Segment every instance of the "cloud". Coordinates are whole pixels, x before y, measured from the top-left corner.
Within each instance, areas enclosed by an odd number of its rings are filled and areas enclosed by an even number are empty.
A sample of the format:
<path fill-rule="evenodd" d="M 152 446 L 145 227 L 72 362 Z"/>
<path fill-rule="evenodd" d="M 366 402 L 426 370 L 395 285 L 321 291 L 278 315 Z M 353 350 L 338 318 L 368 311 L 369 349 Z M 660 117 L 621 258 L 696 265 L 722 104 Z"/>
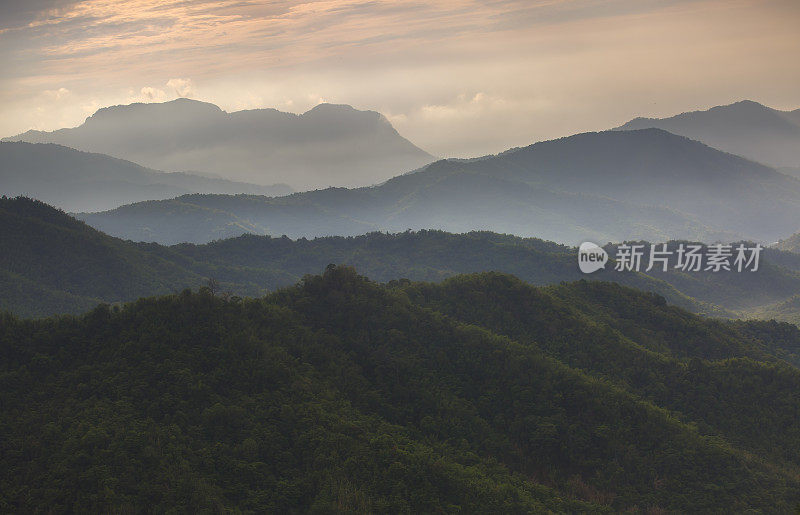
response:
<path fill-rule="evenodd" d="M 165 82 L 166 90 L 151 86 L 146 86 L 142 87 L 137 91 L 131 87 L 128 91 L 127 102 L 162 102 L 179 97 L 191 98 L 195 94 L 193 82 L 189 79 L 183 78 L 172 78 Z"/>
<path fill-rule="evenodd" d="M 87 115 L 90 115 L 96 112 L 101 106 L 99 102 L 95 99 L 91 99 L 80 106 L 81 112 Z"/>
<path fill-rule="evenodd" d="M 508 101 L 499 96 L 488 95 L 483 92 L 478 92 L 472 95 L 464 93 L 459 94 L 453 101 L 447 104 L 441 104 L 425 105 L 420 108 L 420 112 L 421 116 L 432 119 L 467 119 L 479 117 L 487 112 L 508 111 L 511 106 Z"/>
<path fill-rule="evenodd" d="M 69 95 L 70 91 L 63 87 L 61 87 L 55 90 L 45 90 L 44 95 L 49 98 L 55 100 L 60 100 L 68 95 Z"/>
<path fill-rule="evenodd" d="M 778 108 L 797 108 L 800 67 L 789 65 L 800 52 L 800 1 L 788 0 L 447 0 L 432 2 L 417 0 L 271 0 L 267 2 L 231 0 L 0 0 L 0 135 L 17 133 L 32 125 L 52 129 L 82 121 L 81 105 L 163 101 L 182 96 L 204 99 L 228 110 L 269 106 L 300 113 L 322 101 L 347 103 L 386 114 L 404 136 L 437 155 L 462 155 L 489 152 L 584 130 L 597 130 L 618 125 L 635 116 L 663 116 L 751 97 Z"/>
<path fill-rule="evenodd" d="M 463 92 L 443 102 L 424 104 L 399 113 L 388 113 L 387 117 L 403 135 L 412 136 L 412 141 L 423 141 L 426 149 L 441 157 L 475 157 L 498 152 L 513 146 L 522 146 L 533 142 L 537 135 L 533 129 L 538 120 L 550 117 L 555 107 L 548 99 L 532 93 L 527 98 L 509 97 L 496 93 L 478 91 L 469 93 Z"/>
<path fill-rule="evenodd" d="M 167 97 L 166 93 L 162 90 L 157 88 L 151 87 L 142 87 L 140 91 L 140 95 L 141 100 L 148 102 L 161 102 L 166 101 Z"/>
<path fill-rule="evenodd" d="M 191 79 L 171 79 L 167 81 L 167 87 L 172 89 L 178 97 L 189 98 L 194 96 L 194 86 Z"/>
<path fill-rule="evenodd" d="M 313 92 L 307 94 L 305 99 L 308 105 L 312 106 L 312 107 L 320 104 L 329 102 L 329 100 L 317 93 Z"/>
<path fill-rule="evenodd" d="M 173 78 L 166 82 L 167 87 L 172 89 L 178 97 L 190 98 L 194 96 L 194 87 L 191 79 L 185 78 Z"/>
<path fill-rule="evenodd" d="M 75 3 L 77 0 L 4 0 L 0 9 L 0 33 L 5 31 L 27 26 L 46 16 L 55 14 Z"/>

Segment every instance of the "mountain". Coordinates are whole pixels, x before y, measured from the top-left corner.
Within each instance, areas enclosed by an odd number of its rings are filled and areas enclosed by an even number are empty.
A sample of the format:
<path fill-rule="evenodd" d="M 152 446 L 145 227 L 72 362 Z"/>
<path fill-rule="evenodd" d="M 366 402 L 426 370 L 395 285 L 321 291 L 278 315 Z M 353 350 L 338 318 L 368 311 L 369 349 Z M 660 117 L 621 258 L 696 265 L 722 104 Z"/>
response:
<path fill-rule="evenodd" d="M 796 325 L 800 325 L 800 293 L 788 299 L 776 302 L 772 304 L 766 305 L 750 310 L 748 314 L 752 319 L 771 320 L 778 320 L 787 322 Z"/>
<path fill-rule="evenodd" d="M 664 119 L 644 118 L 636 118 L 621 126 L 616 130 L 632 130 L 648 128 L 658 128 L 694 139 L 721 150 L 746 157 L 752 160 L 776 167 L 800 169 L 800 109 L 793 111 L 779 111 L 749 100 L 745 100 L 730 105 L 714 107 L 708 110 L 688 112 Z"/>
<path fill-rule="evenodd" d="M 4 250 L 0 255 L 0 308 L 28 316 L 40 316 L 58 313 L 82 313 L 101 302 L 112 303 L 134 300 L 140 297 L 168 293 L 201 286 L 211 277 L 220 279 L 223 288 L 232 288 L 242 295 L 259 295 L 266 292 L 265 287 L 290 284 L 297 280 L 297 276 L 261 269 L 230 268 L 223 265 L 201 263 L 180 255 L 168 248 L 150 244 L 138 244 L 111 237 L 96 230 L 60 211 L 39 201 L 23 198 L 1 197 L 0 202 L 0 245 Z"/>
<path fill-rule="evenodd" d="M 166 173 L 145 168 L 134 163 L 100 154 L 83 152 L 55 144 L 34 144 L 22 142 L 0 142 L 0 180 L 3 194 L 12 196 L 23 195 L 36 198 L 69 211 L 101 211 L 138 201 L 169 198 L 188 193 L 242 193 L 261 194 L 273 196 L 291 193 L 292 189 L 285 185 L 261 186 L 182 173 Z"/>
<path fill-rule="evenodd" d="M 106 236 L 61 212 L 41 203 L 22 198 L 10 199 L 3 197 L 0 201 L 0 245 L 6 250 L 0 254 L 0 279 L 3 283 L 1 308 L 29 315 L 86 311 L 101 301 L 110 302 L 129 300 L 142 296 L 171 292 L 188 284 L 199 284 L 202 280 L 184 270 L 145 251 L 143 247 Z"/>
<path fill-rule="evenodd" d="M 487 232 L 452 234 L 434 230 L 393 234 L 372 233 L 355 237 L 328 237 L 309 240 L 247 235 L 202 245 L 184 244 L 169 247 L 120 240 L 102 233 L 45 204 L 25 198 L 1 198 L 0 203 L 0 245 L 5 250 L 0 256 L 0 308 L 25 316 L 40 316 L 61 313 L 83 313 L 100 302 L 115 303 L 202 286 L 212 277 L 220 284 L 217 289 L 241 296 L 258 296 L 298 282 L 307 274 L 316 273 L 330 263 L 351 264 L 381 283 L 403 279 L 440 281 L 458 274 L 489 271 L 510 273 L 534 285 L 545 285 L 582 279 L 611 281 L 664 296 L 670 303 L 693 312 L 722 317 L 746 316 L 755 317 L 769 305 L 789 300 L 800 292 L 800 255 L 773 249 L 765 249 L 757 272 L 686 273 L 679 270 L 641 272 L 616 272 L 612 266 L 588 276 L 579 273 L 576 248 L 532 238 L 523 238 Z M 780 311 L 774 317 L 783 320 L 795 319 Z"/>
<path fill-rule="evenodd" d="M 640 239 L 655 241 L 682 239 L 708 241 L 745 239 L 770 242 L 785 234 L 795 232 L 800 215 L 800 181 L 743 158 L 718 151 L 698 142 L 657 129 L 580 134 L 474 160 L 441 160 L 413 173 L 401 175 L 375 187 L 352 189 L 337 188 L 301 193 L 275 199 L 256 196 L 188 195 L 169 200 L 133 204 L 103 213 L 78 215 L 87 223 L 109 234 L 135 240 L 165 243 L 204 242 L 246 233 L 310 237 L 330 235 L 354 235 L 376 230 L 391 231 L 432 228 L 455 232 L 486 230 L 541 238 L 574 245 L 587 240 L 601 242 Z"/>
<path fill-rule="evenodd" d="M 796 393 L 800 385 L 800 369 L 769 351 L 774 348 L 794 355 L 800 341 L 765 325 L 738 327 L 696 317 L 663 303 L 663 299 L 606 283 L 574 283 L 539 289 L 499 273 L 455 277 L 442 284 L 376 285 L 346 267 L 329 266 L 323 276 L 307 276 L 301 284 L 260 299 L 224 299 L 206 290 L 145 299 L 120 307 L 102 306 L 85 315 L 33 321 L 0 316 L 0 507 L 9 512 L 231 511 L 244 512 L 540 513 L 793 512 L 800 501 L 800 416 Z"/>
<path fill-rule="evenodd" d="M 171 102 L 117 106 L 100 109 L 80 126 L 51 132 L 31 131 L 3 140 L 56 143 L 81 150 L 107 154 L 160 170 L 210 173 L 228 179 L 263 184 L 286 183 L 299 190 L 331 186 L 358 186 L 374 184 L 411 169 L 415 169 L 432 161 L 432 157 L 398 134 L 385 117 L 373 111 L 360 111 L 346 105 L 321 104 L 300 116 L 271 109 L 248 110 L 229 113 L 212 104 L 181 98 Z"/>

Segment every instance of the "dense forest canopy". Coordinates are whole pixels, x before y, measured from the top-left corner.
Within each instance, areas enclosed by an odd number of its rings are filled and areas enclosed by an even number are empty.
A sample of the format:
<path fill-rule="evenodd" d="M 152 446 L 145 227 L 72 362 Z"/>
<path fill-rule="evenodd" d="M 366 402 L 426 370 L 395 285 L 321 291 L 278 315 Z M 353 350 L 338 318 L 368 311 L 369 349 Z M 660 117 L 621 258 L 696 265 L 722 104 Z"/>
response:
<path fill-rule="evenodd" d="M 380 286 L 348 268 L 330 265 L 322 276 L 307 276 L 297 285 L 258 299 L 219 296 L 207 288 L 95 309 L 87 314 L 31 321 L 5 314 L 0 319 L 0 508 L 4 511 L 94 511 L 187 510 L 405 512 L 585 512 L 792 511 L 800 501 L 800 415 L 795 397 L 800 385 L 798 330 L 774 323 L 725 323 L 705 319 L 666 304 L 663 298 L 608 283 L 581 282 L 536 288 L 504 274 L 459 275 L 440 284 L 396 281 Z"/>

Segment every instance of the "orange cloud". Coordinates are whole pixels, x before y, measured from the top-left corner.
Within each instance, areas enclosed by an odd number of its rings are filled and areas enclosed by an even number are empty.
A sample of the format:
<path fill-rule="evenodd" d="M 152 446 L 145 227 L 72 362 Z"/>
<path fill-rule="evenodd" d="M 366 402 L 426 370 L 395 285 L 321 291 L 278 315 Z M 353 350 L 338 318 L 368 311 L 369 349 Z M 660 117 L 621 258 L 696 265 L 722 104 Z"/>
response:
<path fill-rule="evenodd" d="M 791 65 L 800 51 L 800 4 L 795 0 L 447 0 L 436 1 L 344 0 L 299 1 L 193 0 L 38 0 L 51 6 L 38 12 L 12 13 L 0 2 L 0 110 L 0 133 L 9 134 L 34 126 L 52 128 L 71 116 L 77 124 L 85 114 L 77 106 L 188 96 L 214 102 L 227 109 L 262 106 L 304 111 L 320 98 L 380 110 L 390 115 L 406 136 L 438 155 L 493 151 L 575 131 L 611 127 L 634 115 L 664 115 L 750 97 L 783 108 L 796 107 L 799 70 Z M 71 92 L 58 103 L 41 93 L 63 88 Z"/>

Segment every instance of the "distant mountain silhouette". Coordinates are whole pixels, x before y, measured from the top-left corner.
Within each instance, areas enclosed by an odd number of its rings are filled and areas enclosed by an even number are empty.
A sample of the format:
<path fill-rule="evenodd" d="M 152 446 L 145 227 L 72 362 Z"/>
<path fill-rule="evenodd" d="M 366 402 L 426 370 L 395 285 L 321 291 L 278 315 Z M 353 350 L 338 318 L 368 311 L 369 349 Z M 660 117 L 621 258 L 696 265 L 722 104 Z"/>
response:
<path fill-rule="evenodd" d="M 263 186 L 205 177 L 184 173 L 166 173 L 145 168 L 134 163 L 105 155 L 83 152 L 55 144 L 34 144 L 22 142 L 0 142 L 0 181 L 4 195 L 23 195 L 34 197 L 69 211 L 95 211 L 111 209 L 128 203 L 152 199 L 165 199 L 188 193 L 248 193 L 274 196 L 291 193 L 292 189 L 286 185 Z"/>
<path fill-rule="evenodd" d="M 616 130 L 629 130 L 651 128 L 659 128 L 700 141 L 718 149 L 739 155 L 775 167 L 800 168 L 800 109 L 793 111 L 779 111 L 750 100 L 745 100 L 729 105 L 715 107 L 705 111 L 688 112 L 664 119 L 644 118 L 637 118 L 621 126 Z"/>
<path fill-rule="evenodd" d="M 213 104 L 181 98 L 171 102 L 117 106 L 100 109 L 79 127 L 62 129 L 52 132 L 30 131 L 3 141 L 51 142 L 82 150 L 107 154 L 165 171 L 192 171 L 215 174 L 224 178 L 261 184 L 287 183 L 298 190 L 332 186 L 360 186 L 374 184 L 431 162 L 434 158 L 398 134 L 385 117 L 376 112 L 358 110 L 346 105 L 321 104 L 300 116 L 267 108 L 228 113 Z"/>
<path fill-rule="evenodd" d="M 201 242 L 248 233 L 309 237 L 329 235 L 355 235 L 374 230 L 398 231 L 431 228 L 457 232 L 488 230 L 575 244 L 587 240 L 600 242 L 642 239 L 653 241 L 684 239 L 707 241 L 748 239 L 768 242 L 795 231 L 800 217 L 800 181 L 764 166 L 656 128 L 647 130 L 588 133 L 540 143 L 477 160 L 440 160 L 417 172 L 399 176 L 379 186 L 355 189 L 338 188 L 301 193 L 274 199 L 257 196 L 190 195 L 171 200 L 133 204 L 112 211 L 79 216 L 104 232 L 129 239 L 164 243 Z"/>

